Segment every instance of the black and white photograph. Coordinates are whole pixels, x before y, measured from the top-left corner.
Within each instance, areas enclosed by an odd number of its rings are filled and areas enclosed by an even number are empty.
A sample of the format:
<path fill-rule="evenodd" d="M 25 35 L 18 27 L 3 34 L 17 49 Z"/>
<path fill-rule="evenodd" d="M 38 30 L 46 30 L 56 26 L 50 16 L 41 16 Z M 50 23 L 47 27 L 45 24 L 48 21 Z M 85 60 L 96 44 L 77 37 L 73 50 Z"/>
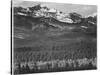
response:
<path fill-rule="evenodd" d="M 13 0 L 11 1 L 12 29 L 12 64 L 11 68 L 14 75 L 19 74 L 29 74 L 42 73 L 61 72 L 75 71 L 90 70 L 96 70 L 97 68 L 97 13 L 97 5 L 74 4 L 68 3 L 45 2 L 35 1 L 25 1 L 17 0 Z"/>

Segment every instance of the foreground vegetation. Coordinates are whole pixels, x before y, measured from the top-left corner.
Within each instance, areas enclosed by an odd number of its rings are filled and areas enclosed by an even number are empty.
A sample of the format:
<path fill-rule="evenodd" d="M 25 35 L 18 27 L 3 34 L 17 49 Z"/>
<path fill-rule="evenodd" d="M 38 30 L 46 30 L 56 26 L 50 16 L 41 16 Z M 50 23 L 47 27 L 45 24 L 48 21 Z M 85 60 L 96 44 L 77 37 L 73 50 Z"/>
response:
<path fill-rule="evenodd" d="M 58 45 L 46 46 L 41 45 L 43 46 L 26 47 L 16 48 L 14 52 L 14 73 L 16 74 L 27 73 L 31 73 L 48 72 L 63 71 L 78 70 L 95 69 L 96 69 L 96 63 L 97 65 L 96 60 L 97 60 L 96 55 L 96 43 L 88 41 L 80 41 L 82 42 L 77 42 L 69 44 L 65 45 L 67 44 Z"/>
<path fill-rule="evenodd" d="M 47 61 L 41 61 L 33 62 L 35 61 L 29 62 L 17 63 L 13 65 L 15 65 L 14 69 L 14 73 L 16 74 L 31 73 L 45 72 L 49 72 L 62 71 L 66 71 L 77 70 L 96 69 L 97 62 L 96 64 L 97 59 L 96 58 L 86 59 L 88 58 L 84 58 L 82 59 L 78 59 L 74 60 L 70 59 L 66 60 L 65 59 L 61 60 L 57 60 Z"/>

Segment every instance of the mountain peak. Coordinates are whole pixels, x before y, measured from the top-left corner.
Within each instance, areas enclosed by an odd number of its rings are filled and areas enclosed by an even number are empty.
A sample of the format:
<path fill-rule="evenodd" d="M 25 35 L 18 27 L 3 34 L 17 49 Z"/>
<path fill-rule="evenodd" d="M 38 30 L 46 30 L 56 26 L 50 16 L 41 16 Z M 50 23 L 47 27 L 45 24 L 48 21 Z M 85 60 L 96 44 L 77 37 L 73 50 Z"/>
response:
<path fill-rule="evenodd" d="M 49 8 L 45 6 L 37 5 L 33 7 L 22 8 L 18 8 L 18 10 L 17 14 L 20 15 L 25 15 L 25 16 L 29 15 L 35 17 L 52 17 L 62 22 L 71 23 L 72 23 L 74 22 L 70 19 L 69 14 L 66 14 L 54 8 Z M 20 10 L 20 11 L 19 12 L 19 10 Z"/>
<path fill-rule="evenodd" d="M 97 16 L 97 13 L 92 13 L 94 14 L 91 14 L 87 16 L 86 15 L 86 19 L 88 17 L 93 17 Z"/>

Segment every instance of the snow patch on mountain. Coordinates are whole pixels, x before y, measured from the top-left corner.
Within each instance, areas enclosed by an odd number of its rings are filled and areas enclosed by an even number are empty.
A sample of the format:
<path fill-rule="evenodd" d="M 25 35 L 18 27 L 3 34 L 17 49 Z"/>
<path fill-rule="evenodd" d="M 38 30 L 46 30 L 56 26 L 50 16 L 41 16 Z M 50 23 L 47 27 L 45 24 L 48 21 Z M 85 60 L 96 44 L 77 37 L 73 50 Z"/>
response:
<path fill-rule="evenodd" d="M 71 20 L 69 14 L 66 14 L 62 12 L 57 10 L 57 9 L 45 7 L 40 7 L 42 8 L 38 10 L 34 10 L 32 13 L 29 9 L 30 8 L 23 8 L 20 13 L 19 11 L 17 14 L 20 15 L 27 16 L 28 15 L 27 12 L 31 12 L 31 16 L 36 17 L 52 17 L 62 22 L 71 23 L 73 23 L 72 18 Z M 23 14 L 23 12 L 24 12 L 24 13 Z"/>

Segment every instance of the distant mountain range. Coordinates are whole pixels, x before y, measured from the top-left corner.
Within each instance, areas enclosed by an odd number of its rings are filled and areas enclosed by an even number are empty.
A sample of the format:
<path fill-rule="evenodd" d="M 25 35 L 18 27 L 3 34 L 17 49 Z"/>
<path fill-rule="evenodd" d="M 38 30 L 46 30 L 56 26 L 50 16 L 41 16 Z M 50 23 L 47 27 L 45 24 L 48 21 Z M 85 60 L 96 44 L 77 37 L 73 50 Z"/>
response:
<path fill-rule="evenodd" d="M 97 23 L 97 17 L 96 13 L 92 15 L 86 16 L 88 17 L 83 17 L 79 14 L 74 12 L 67 14 L 64 13 L 55 9 L 51 9 L 46 7 L 42 7 L 39 5 L 35 5 L 37 6 L 25 8 L 21 7 L 13 7 L 14 13 L 13 15 L 14 19 L 14 37 L 17 38 L 23 39 L 27 37 L 30 37 L 33 31 L 34 32 L 39 32 L 37 33 L 41 32 L 45 33 L 54 32 L 60 32 L 64 31 L 69 32 L 80 32 L 87 33 L 91 34 L 96 35 Z"/>
<path fill-rule="evenodd" d="M 69 15 L 55 9 L 50 9 L 46 7 L 42 7 L 39 5 L 38 5 L 34 7 L 24 8 L 20 7 L 16 8 L 15 6 L 15 11 L 18 11 L 15 13 L 19 15 L 30 16 L 28 15 L 35 17 L 52 17 L 63 22 L 73 23 L 72 22 L 74 21 L 71 20 Z M 35 9 L 35 10 L 34 11 L 34 9 Z"/>

